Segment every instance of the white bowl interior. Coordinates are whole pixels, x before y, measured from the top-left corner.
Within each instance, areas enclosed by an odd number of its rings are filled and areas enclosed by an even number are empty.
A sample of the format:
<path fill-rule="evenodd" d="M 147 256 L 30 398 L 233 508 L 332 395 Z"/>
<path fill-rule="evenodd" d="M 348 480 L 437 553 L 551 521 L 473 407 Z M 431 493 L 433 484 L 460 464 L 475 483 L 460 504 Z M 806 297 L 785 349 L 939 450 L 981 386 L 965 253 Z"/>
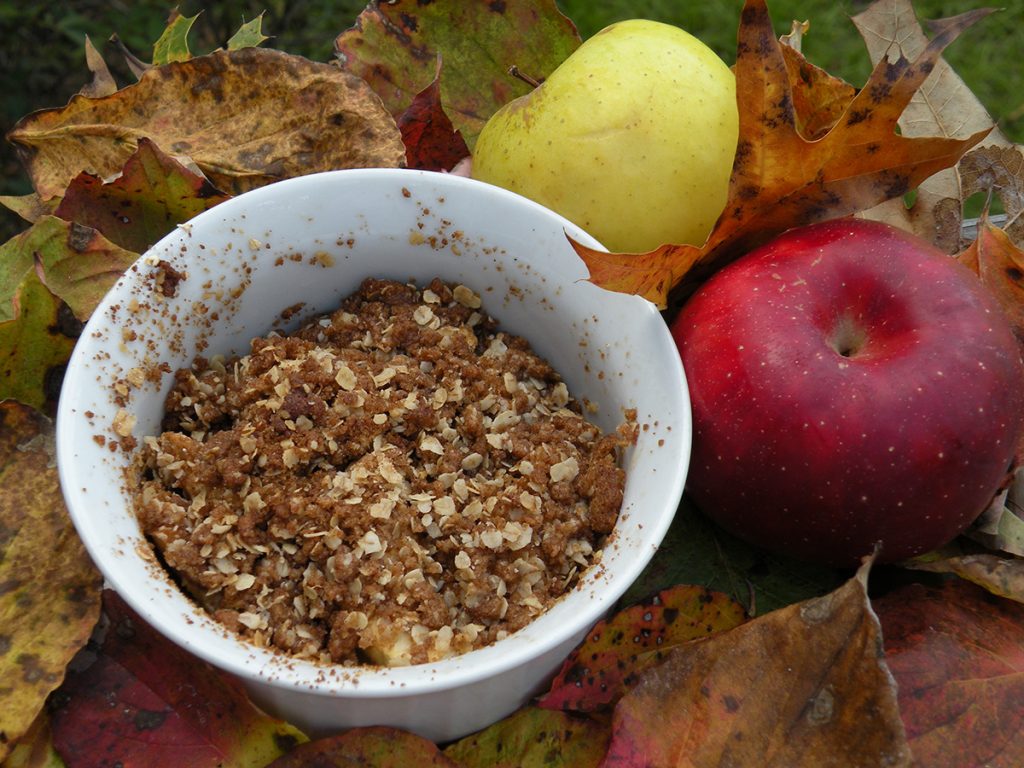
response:
<path fill-rule="evenodd" d="M 65 496 L 79 535 L 111 585 L 148 621 L 181 646 L 243 679 L 335 697 L 373 698 L 457 688 L 527 664 L 545 654 L 562 657 L 637 577 L 660 543 L 681 497 L 689 455 L 691 426 L 686 383 L 673 341 L 655 307 L 641 298 L 603 291 L 586 281 L 587 271 L 566 240 L 566 233 L 596 248 L 599 244 L 568 221 L 517 195 L 471 180 L 434 173 L 398 170 L 351 170 L 312 175 L 277 183 L 221 204 L 166 237 L 129 270 L 94 313 L 75 350 L 64 382 L 57 427 L 59 467 Z M 200 346 L 204 355 L 246 353 L 250 339 L 276 326 L 290 328 L 331 309 L 369 276 L 426 282 L 436 276 L 465 284 L 481 294 L 485 308 L 506 330 L 523 336 L 565 377 L 571 393 L 596 405 L 595 421 L 608 431 L 622 422 L 624 408 L 636 408 L 640 439 L 626 457 L 627 482 L 621 518 L 599 568 L 589 570 L 576 590 L 520 632 L 490 647 L 438 663 L 402 668 L 329 668 L 295 660 L 241 642 L 194 607 L 154 562 L 131 509 L 123 476 L 129 455 L 110 449 L 115 417 L 122 408 L 137 419 L 131 434 L 138 439 L 158 432 L 172 371 L 190 364 Z M 167 364 L 159 380 L 131 390 L 128 403 L 116 403 L 114 386 L 132 367 L 152 371 L 157 364 Z M 170 298 L 154 287 L 161 260 L 185 275 Z M 279 322 L 282 312 L 303 302 L 287 324 Z"/>

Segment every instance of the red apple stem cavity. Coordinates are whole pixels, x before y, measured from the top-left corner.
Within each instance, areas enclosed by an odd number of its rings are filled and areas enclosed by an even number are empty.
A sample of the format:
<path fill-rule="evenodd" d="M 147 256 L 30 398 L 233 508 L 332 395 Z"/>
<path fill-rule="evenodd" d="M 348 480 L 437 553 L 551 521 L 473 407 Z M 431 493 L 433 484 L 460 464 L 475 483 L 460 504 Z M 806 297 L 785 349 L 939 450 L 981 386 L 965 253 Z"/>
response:
<path fill-rule="evenodd" d="M 841 316 L 833 329 L 830 341 L 830 345 L 841 357 L 848 358 L 855 356 L 863 347 L 867 340 L 867 336 L 863 327 L 855 321 L 848 315 Z"/>

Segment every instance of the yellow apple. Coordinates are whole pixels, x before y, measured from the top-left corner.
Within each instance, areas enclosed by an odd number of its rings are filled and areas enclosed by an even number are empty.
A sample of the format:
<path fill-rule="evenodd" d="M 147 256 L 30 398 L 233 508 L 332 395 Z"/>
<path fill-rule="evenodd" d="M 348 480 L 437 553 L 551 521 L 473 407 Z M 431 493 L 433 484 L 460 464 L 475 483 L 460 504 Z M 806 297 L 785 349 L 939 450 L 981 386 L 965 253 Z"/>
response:
<path fill-rule="evenodd" d="M 738 125 L 734 75 L 718 56 L 697 38 L 674 26 L 646 20 L 628 20 L 611 25 L 586 41 L 532 92 L 505 105 L 491 117 L 480 134 L 473 153 L 472 177 L 512 190 L 545 205 L 582 227 L 614 252 L 646 252 L 666 243 L 702 245 L 724 206 L 737 143 Z"/>

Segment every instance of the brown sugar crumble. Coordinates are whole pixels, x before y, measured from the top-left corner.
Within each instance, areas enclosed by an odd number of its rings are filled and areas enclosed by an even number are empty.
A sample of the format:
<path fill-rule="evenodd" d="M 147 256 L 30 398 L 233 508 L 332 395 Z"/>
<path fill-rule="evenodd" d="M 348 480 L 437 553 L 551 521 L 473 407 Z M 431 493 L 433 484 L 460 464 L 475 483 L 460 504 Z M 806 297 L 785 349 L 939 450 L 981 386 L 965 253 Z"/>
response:
<path fill-rule="evenodd" d="M 180 370 L 168 398 L 162 434 L 143 439 L 135 504 L 142 529 L 185 589 L 216 619 L 252 643 L 324 663 L 402 665 L 434 661 L 485 646 L 527 625 L 575 585 L 582 571 L 599 561 L 604 540 L 614 527 L 622 501 L 624 476 L 617 454 L 636 438 L 635 414 L 630 413 L 615 434 L 604 434 L 584 417 L 555 370 L 531 351 L 527 341 L 500 331 L 471 289 L 435 280 L 426 288 L 370 278 L 335 311 L 290 334 L 252 340 L 250 353 L 236 360 L 198 358 L 192 368 Z"/>

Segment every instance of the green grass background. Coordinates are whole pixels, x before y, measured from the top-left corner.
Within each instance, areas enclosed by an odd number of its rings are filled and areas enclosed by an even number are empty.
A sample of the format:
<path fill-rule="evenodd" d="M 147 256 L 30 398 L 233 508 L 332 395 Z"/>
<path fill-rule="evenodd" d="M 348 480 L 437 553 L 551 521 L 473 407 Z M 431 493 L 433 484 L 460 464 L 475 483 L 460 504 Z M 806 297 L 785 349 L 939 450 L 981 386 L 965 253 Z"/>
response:
<path fill-rule="evenodd" d="M 141 0 L 58 0 L 51 2 L 0 2 L 0 128 L 5 133 L 22 116 L 36 109 L 61 106 L 90 78 L 83 59 L 86 34 L 102 50 L 121 84 L 133 81 L 108 40 L 116 33 L 138 57 L 147 60 L 173 6 L 188 16 L 203 10 L 190 38 L 194 52 L 205 52 L 223 44 L 239 25 L 265 9 L 264 33 L 274 36 L 268 45 L 319 60 L 330 60 L 334 36 L 350 26 L 365 4 L 363 0 L 233 0 L 220 2 Z M 1005 0 L 1000 11 L 965 33 L 948 50 L 945 56 L 1013 140 L 1024 143 L 1024 0 Z M 559 5 L 586 38 L 613 21 L 629 18 L 647 18 L 679 25 L 707 43 L 729 64 L 733 63 L 741 0 L 559 0 Z M 777 32 L 788 32 L 792 19 L 810 20 L 811 27 L 803 46 L 804 54 L 813 62 L 859 87 L 871 72 L 867 53 L 850 17 L 870 5 L 862 0 L 768 0 Z M 6 141 L 0 154 L 0 194 L 22 194 L 31 190 L 27 179 Z M 936 19 L 992 4 L 982 0 L 917 0 L 914 4 L 920 19 Z M 0 225 L 0 243 L 23 226 L 21 221 L 5 210 Z"/>

